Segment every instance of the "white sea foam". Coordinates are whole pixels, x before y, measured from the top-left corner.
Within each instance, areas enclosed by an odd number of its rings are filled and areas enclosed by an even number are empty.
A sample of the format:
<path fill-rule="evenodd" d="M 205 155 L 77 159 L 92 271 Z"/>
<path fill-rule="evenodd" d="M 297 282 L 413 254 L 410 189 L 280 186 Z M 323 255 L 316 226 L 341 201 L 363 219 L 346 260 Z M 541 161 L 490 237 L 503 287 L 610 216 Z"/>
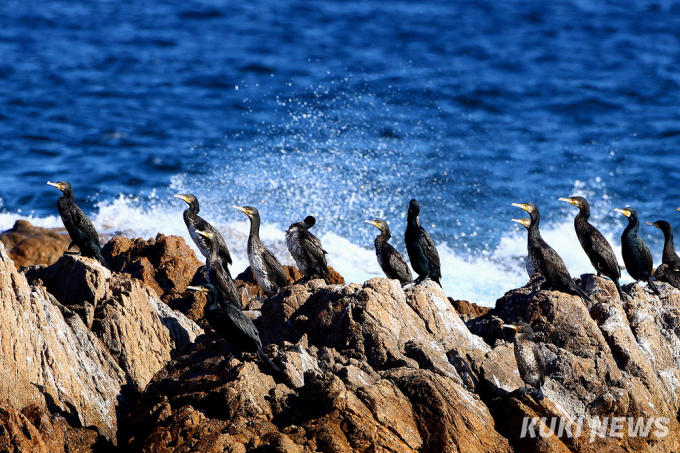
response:
<path fill-rule="evenodd" d="M 447 295 L 454 298 L 468 300 L 487 306 L 493 306 L 496 300 L 509 290 L 525 284 L 528 279 L 524 267 L 526 252 L 526 231 L 522 226 L 506 225 L 507 231 L 493 249 L 479 251 L 473 256 L 470 252 L 457 250 L 445 243 L 437 244 L 442 264 L 442 284 Z M 177 200 L 140 200 L 133 197 L 121 196 L 112 201 L 100 203 L 91 218 L 97 229 L 103 234 L 121 234 L 128 237 L 154 238 L 157 233 L 182 236 L 202 260 L 186 229 L 182 216 L 185 205 Z M 333 231 L 318 233 L 328 255 L 328 262 L 349 282 L 361 283 L 370 278 L 383 276 L 376 259 L 372 241 L 360 244 Z M 576 237 L 573 228 L 573 217 L 569 216 L 553 224 L 542 225 L 541 231 L 544 238 L 562 257 L 573 276 L 594 272 Z M 222 232 L 232 252 L 234 276 L 248 267 L 246 248 L 249 225 L 245 217 L 236 210 L 229 219 L 211 217 L 209 211 L 200 213 Z M 263 220 L 261 235 L 263 242 L 271 248 L 284 264 L 295 264 L 285 248 L 284 235 L 285 227 Z M 0 230 L 9 229 L 17 219 L 25 219 L 38 227 L 62 227 L 59 216 L 36 217 L 19 213 L 0 213 Z M 619 231 L 602 231 L 613 246 L 621 265 Z M 624 272 L 622 283 L 631 282 L 630 277 Z"/>

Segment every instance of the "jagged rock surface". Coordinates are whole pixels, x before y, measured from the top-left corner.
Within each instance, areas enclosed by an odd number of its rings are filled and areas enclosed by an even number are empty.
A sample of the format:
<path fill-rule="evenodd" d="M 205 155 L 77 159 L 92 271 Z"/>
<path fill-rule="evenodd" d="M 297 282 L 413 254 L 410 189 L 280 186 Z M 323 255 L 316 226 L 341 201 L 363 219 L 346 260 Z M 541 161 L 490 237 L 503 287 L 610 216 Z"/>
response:
<path fill-rule="evenodd" d="M 592 452 L 612 451 L 669 453 L 680 451 L 680 291 L 660 282 L 661 298 L 636 284 L 624 287 L 631 297 L 622 303 L 611 281 L 587 274 L 578 280 L 595 301 L 587 306 L 576 295 L 540 290 L 539 280 L 503 295 L 491 310 L 446 298 L 440 287 L 430 282 L 403 288 L 394 281 L 376 278 L 362 284 L 325 284 L 320 280 L 289 286 L 276 296 L 264 299 L 245 273 L 237 284 L 271 358 L 283 370 L 272 377 L 254 354 L 240 353 L 208 328 L 205 334 L 191 321 L 169 307 L 183 305 L 192 318 L 202 323 L 204 296 L 185 293 L 186 285 L 200 283 L 199 262 L 182 239 L 160 236 L 148 241 L 113 238 L 107 249 L 115 270 L 138 271 L 139 280 L 108 271 L 89 258 L 64 256 L 51 267 L 37 266 L 25 269 L 30 285 L 0 249 L 0 314 L 7 323 L 0 331 L 0 451 L 273 452 Z M 515 362 L 511 336 L 501 325 L 519 321 L 530 322 L 547 363 L 544 401 L 524 393 Z M 572 431 L 580 418 L 623 417 L 622 437 L 592 435 L 587 422 L 577 435 L 520 436 L 525 417 L 562 418 Z M 667 418 L 667 436 L 630 437 L 626 417 Z M 287 268 L 289 283 L 299 278 L 296 268 Z"/>
<path fill-rule="evenodd" d="M 0 334 L 0 396 L 4 412 L 0 418 L 7 429 L 23 433 L 25 440 L 10 434 L 3 441 L 10 452 L 22 448 L 51 451 L 60 451 L 49 446 L 55 442 L 50 433 L 55 430 L 64 433 L 62 448 L 72 443 L 69 452 L 95 445 L 101 450 L 116 444 L 121 422 L 126 423 L 128 412 L 133 408 L 139 393 L 154 374 L 170 360 L 172 352 L 194 340 L 203 331 L 181 314 L 172 312 L 152 291 L 133 280 L 118 276 L 112 278 L 109 271 L 90 258 L 65 256 L 50 267 L 32 267 L 27 269 L 33 286 L 20 274 L 0 243 L 0 314 L 3 324 Z M 77 308 L 92 307 L 86 311 L 100 320 L 93 330 L 83 321 L 91 318 L 70 309 L 69 305 Z M 31 408 L 31 417 L 26 416 L 26 408 Z M 43 286 L 43 282 L 55 293 L 51 293 Z"/>
<path fill-rule="evenodd" d="M 209 340 L 199 341 L 191 351 L 175 360 L 154 378 L 146 390 L 132 419 L 132 425 L 139 428 L 130 439 L 131 446 L 147 451 L 183 451 L 200 447 L 202 451 L 246 451 L 351 452 L 355 451 L 490 452 L 511 451 L 507 441 L 493 429 L 494 422 L 489 411 L 479 398 L 466 387 L 468 366 L 459 371 L 446 359 L 451 350 L 466 363 L 467 357 L 483 357 L 490 349 L 479 338 L 471 335 L 439 287 L 422 285 L 404 291 L 396 281 L 373 279 L 363 285 L 327 286 L 319 280 L 289 287 L 280 295 L 266 300 L 259 319 L 263 340 L 276 342 L 266 349 L 283 371 L 274 377 L 262 371 L 254 355 L 233 353 L 225 343 Z"/>

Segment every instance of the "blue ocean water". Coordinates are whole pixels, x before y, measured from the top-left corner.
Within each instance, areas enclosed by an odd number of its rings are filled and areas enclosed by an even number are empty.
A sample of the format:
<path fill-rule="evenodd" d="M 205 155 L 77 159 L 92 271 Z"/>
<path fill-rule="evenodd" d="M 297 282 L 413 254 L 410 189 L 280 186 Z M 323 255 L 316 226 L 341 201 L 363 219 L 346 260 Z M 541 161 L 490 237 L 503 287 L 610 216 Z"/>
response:
<path fill-rule="evenodd" d="M 17 218 L 28 218 L 38 225 L 59 226 L 55 205 L 59 193 L 45 181 L 67 180 L 75 187 L 77 200 L 102 232 L 149 237 L 158 232 L 187 235 L 181 217 L 183 203 L 171 195 L 190 191 L 200 198 L 203 215 L 228 233 L 227 239 L 237 258 L 236 273 L 246 266 L 244 216 L 229 206 L 242 203 L 259 207 L 265 226 L 264 236 L 286 261 L 282 231 L 311 213 L 317 217 L 316 231 L 329 252 L 329 263 L 354 282 L 380 274 L 371 246 L 376 230 L 362 220 L 382 216 L 392 225 L 395 246 L 402 251 L 407 203 L 413 197 L 421 201 L 421 220 L 441 250 L 446 294 L 490 305 L 507 290 L 526 282 L 522 261 L 526 246 L 524 228 L 509 221 L 524 214 L 510 203 L 534 201 L 542 210 L 544 237 L 561 253 L 574 276 L 592 270 L 578 244 L 571 223 L 576 210 L 556 198 L 580 194 L 590 199 L 594 222 L 617 247 L 625 220 L 612 209 L 633 205 L 645 221 L 664 219 L 679 227 L 680 127 L 680 3 L 667 1 L 473 1 L 218 1 L 4 0 L 0 7 L 0 229 L 9 228 Z M 658 261 L 662 244 L 661 232 L 651 226 L 641 229 Z"/>

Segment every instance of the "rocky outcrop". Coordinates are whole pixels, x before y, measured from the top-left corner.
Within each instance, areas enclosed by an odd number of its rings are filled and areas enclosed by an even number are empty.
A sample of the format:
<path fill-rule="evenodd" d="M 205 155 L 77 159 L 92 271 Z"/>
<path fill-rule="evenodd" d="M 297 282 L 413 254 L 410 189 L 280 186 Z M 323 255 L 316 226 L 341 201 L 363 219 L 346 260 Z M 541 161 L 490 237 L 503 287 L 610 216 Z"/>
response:
<path fill-rule="evenodd" d="M 52 265 L 27 267 L 21 275 L 0 245 L 0 314 L 5 322 L 0 330 L 0 451 L 291 452 L 608 452 L 680 452 L 680 291 L 660 282 L 661 298 L 636 284 L 624 287 L 630 298 L 621 302 L 611 281 L 588 274 L 577 279 L 594 300 L 587 305 L 576 295 L 541 290 L 538 279 L 503 295 L 492 310 L 446 297 L 439 286 L 430 282 L 402 287 L 395 281 L 377 278 L 361 284 L 345 284 L 339 276 L 331 286 L 318 279 L 287 286 L 276 297 L 264 298 L 246 272 L 236 281 L 250 317 L 257 325 L 267 353 L 282 371 L 271 376 L 255 354 L 239 352 L 209 328 L 204 331 L 171 307 L 180 307 L 203 326 L 203 295 L 186 292 L 186 285 L 201 282 L 201 264 L 181 238 L 160 236 L 149 241 L 113 238 L 105 249 L 114 274 L 88 258 L 65 256 Z M 529 322 L 547 362 L 543 401 L 523 391 L 513 352 L 512 337 L 501 325 L 519 321 Z M 301 277 L 296 268 L 288 267 L 289 284 Z"/>
<path fill-rule="evenodd" d="M 70 239 L 65 229 L 59 230 L 36 227 L 24 220 L 17 220 L 11 229 L 0 233 L 0 242 L 2 242 L 10 258 L 15 262 L 16 266 L 34 265 L 41 264 L 49 265 L 55 263 L 67 249 L 70 243 Z M 73 249 L 77 251 L 77 247 Z"/>
<path fill-rule="evenodd" d="M 1 441 L 13 445 L 13 449 L 30 448 L 60 451 L 49 446 L 55 442 L 50 433 L 57 431 L 64 432 L 64 446 L 73 437 L 85 437 L 93 442 L 81 439 L 81 445 L 116 445 L 121 421 L 125 423 L 127 414 L 134 406 L 139 393 L 155 373 L 169 361 L 173 352 L 194 340 L 203 331 L 181 314 L 172 312 L 151 290 L 128 278 L 112 277 L 109 271 L 92 259 L 66 255 L 52 266 L 27 268 L 27 273 L 33 285 L 17 269 L 0 244 L 0 314 L 3 324 L 0 334 L 0 399 L 0 418 L 8 430 L 24 433 L 27 444 L 15 435 Z"/>
<path fill-rule="evenodd" d="M 139 428 L 130 439 L 131 446 L 148 451 L 177 451 L 200 447 L 202 451 L 252 451 L 347 452 L 359 451 L 488 452 L 511 451 L 508 442 L 493 429 L 493 418 L 481 399 L 467 388 L 469 368 L 467 357 L 484 357 L 489 351 L 488 345 L 469 332 L 437 284 L 423 285 L 403 290 L 396 280 L 374 279 L 362 285 L 326 286 L 319 280 L 286 288 L 282 295 L 265 300 L 259 319 L 263 340 L 275 343 L 266 350 L 283 371 L 274 378 L 264 372 L 253 355 L 233 353 L 223 341 L 200 340 L 190 352 L 174 361 L 154 378 L 146 390 L 132 419 L 132 425 Z M 458 357 L 464 365 L 460 372 L 447 358 L 448 354 Z"/>
<path fill-rule="evenodd" d="M 524 451 L 624 451 L 674 452 L 680 450 L 680 426 L 677 419 L 680 407 L 680 342 L 678 324 L 680 294 L 669 285 L 658 284 L 663 296 L 658 298 L 636 284 L 624 288 L 632 296 L 622 303 L 612 282 L 592 275 L 584 275 L 581 280 L 595 302 L 587 307 L 579 297 L 557 292 L 536 291 L 531 286 L 508 292 L 488 314 L 470 322 L 471 331 L 484 335 L 486 340 L 496 345 L 492 352 L 481 364 L 481 394 L 499 422 L 498 430 L 517 448 Z M 531 324 L 546 359 L 547 377 L 544 389 L 546 399 L 538 402 L 513 390 L 522 385 L 518 377 L 511 346 L 503 341 L 502 322 L 524 321 Z M 567 420 L 572 429 L 580 422 L 584 429 L 580 436 L 564 433 L 560 436 L 521 436 L 524 417 Z M 668 430 L 666 435 L 631 436 L 637 423 L 662 423 Z M 623 425 L 612 434 L 611 420 Z"/>

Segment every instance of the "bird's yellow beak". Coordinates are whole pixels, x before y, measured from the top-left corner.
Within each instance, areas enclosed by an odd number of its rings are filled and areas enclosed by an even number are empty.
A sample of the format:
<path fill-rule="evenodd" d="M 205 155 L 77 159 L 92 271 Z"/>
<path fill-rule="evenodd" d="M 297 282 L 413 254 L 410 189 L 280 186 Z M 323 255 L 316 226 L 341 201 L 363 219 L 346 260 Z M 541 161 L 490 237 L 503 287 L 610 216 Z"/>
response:
<path fill-rule="evenodd" d="M 177 194 L 173 196 L 177 198 L 178 198 L 186 202 L 187 203 L 189 203 L 189 200 L 187 196 L 182 194 Z"/>
<path fill-rule="evenodd" d="M 576 205 L 576 203 L 574 199 L 570 198 L 559 198 L 558 201 L 562 201 L 567 202 L 573 205 Z"/>
<path fill-rule="evenodd" d="M 660 228 L 658 224 L 656 222 L 652 223 L 648 222 L 646 222 L 643 224 L 653 226 L 659 228 Z"/>
<path fill-rule="evenodd" d="M 526 227 L 527 225 L 528 227 L 528 220 L 530 219 L 521 218 L 523 219 L 511 219 L 511 221 L 519 223 Z"/>
<path fill-rule="evenodd" d="M 616 208 L 618 209 L 614 209 L 614 211 L 622 213 L 624 216 L 629 217 L 631 214 L 631 212 L 627 210 L 623 209 L 620 209 Z"/>
<path fill-rule="evenodd" d="M 58 183 L 55 183 L 48 181 L 47 184 L 55 187 L 59 189 L 60 190 L 62 189 L 62 185 Z"/>
<path fill-rule="evenodd" d="M 203 286 L 188 286 L 187 289 L 188 290 L 203 292 L 205 293 L 209 291 L 208 288 L 207 288 Z"/>
<path fill-rule="evenodd" d="M 249 215 L 249 211 L 246 208 L 233 205 L 232 208 L 236 209 L 242 212 L 247 215 Z"/>
<path fill-rule="evenodd" d="M 525 203 L 521 204 L 517 203 L 512 203 L 512 206 L 518 207 L 528 212 L 528 207 Z"/>
<path fill-rule="evenodd" d="M 503 328 L 511 329 L 517 331 L 518 331 L 518 327 L 514 325 L 510 324 L 505 324 L 504 323 Z"/>
<path fill-rule="evenodd" d="M 372 225 L 377 228 L 378 228 L 378 223 L 374 221 L 370 220 L 365 220 L 364 222 Z"/>

